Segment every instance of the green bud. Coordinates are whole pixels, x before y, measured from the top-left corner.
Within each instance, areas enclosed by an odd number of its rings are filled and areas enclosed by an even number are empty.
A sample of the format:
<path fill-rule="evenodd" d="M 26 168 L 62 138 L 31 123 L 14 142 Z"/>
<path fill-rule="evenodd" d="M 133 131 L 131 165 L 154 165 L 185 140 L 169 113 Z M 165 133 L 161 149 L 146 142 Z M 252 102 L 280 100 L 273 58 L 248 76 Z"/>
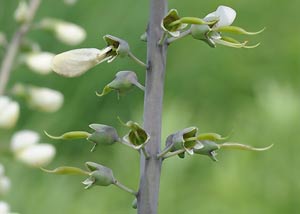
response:
<path fill-rule="evenodd" d="M 66 166 L 62 166 L 52 170 L 48 170 L 43 168 L 40 168 L 45 172 L 53 174 L 64 175 L 89 175 L 89 172 L 83 170 L 79 168 Z"/>
<path fill-rule="evenodd" d="M 108 186 L 117 182 L 113 175 L 113 173 L 111 169 L 96 163 L 92 162 L 86 162 L 86 166 L 87 168 L 90 172 L 90 177 L 84 181 L 83 182 L 84 185 L 86 185 L 86 189 L 90 188 L 94 185 L 103 186 Z"/>
<path fill-rule="evenodd" d="M 207 40 L 207 33 L 211 30 L 209 26 L 207 25 L 192 25 L 191 28 L 191 34 L 194 39 L 201 40 Z"/>
<path fill-rule="evenodd" d="M 87 139 L 91 134 L 87 132 L 83 131 L 75 131 L 67 132 L 63 134 L 60 136 L 55 136 L 51 135 L 45 131 L 44 132 L 46 135 L 47 136 L 52 139 L 58 140 L 60 139 L 65 140 L 82 139 Z"/>
<path fill-rule="evenodd" d="M 264 27 L 262 30 L 255 32 L 249 32 L 240 27 L 234 26 L 221 26 L 223 27 L 219 27 L 215 30 L 222 33 L 224 32 L 227 33 L 239 34 L 246 35 L 255 35 L 260 33 L 264 31 L 265 29 Z"/>
<path fill-rule="evenodd" d="M 111 46 L 112 47 L 112 51 L 108 54 L 113 57 L 107 62 L 111 62 L 118 56 L 123 57 L 128 56 L 130 52 L 130 48 L 128 43 L 125 41 L 119 38 L 115 37 L 111 35 L 105 35 L 103 38 L 107 44 L 107 46 Z"/>
<path fill-rule="evenodd" d="M 203 146 L 202 148 L 198 149 L 194 149 L 194 153 L 198 154 L 205 155 L 209 156 L 213 161 L 217 161 L 216 157 L 217 153 L 215 151 L 221 148 L 220 147 L 220 146 L 214 142 L 213 141 L 205 140 L 203 141 L 201 141 L 201 142 Z"/>
<path fill-rule="evenodd" d="M 117 91 L 118 95 L 123 94 L 129 91 L 135 86 L 136 86 L 142 90 L 144 90 L 144 86 L 143 86 L 138 82 L 137 75 L 132 71 L 121 71 L 117 73 L 114 80 L 104 87 L 104 88 L 101 94 L 96 92 L 96 95 L 99 96 L 103 96 L 107 94 L 113 90 Z"/>
<path fill-rule="evenodd" d="M 113 127 L 101 124 L 92 124 L 88 126 L 93 129 L 96 132 L 94 132 L 86 139 L 94 143 L 94 148 L 93 146 L 92 151 L 94 150 L 96 145 L 100 144 L 105 145 L 111 145 L 118 141 L 119 139 L 116 129 Z"/>

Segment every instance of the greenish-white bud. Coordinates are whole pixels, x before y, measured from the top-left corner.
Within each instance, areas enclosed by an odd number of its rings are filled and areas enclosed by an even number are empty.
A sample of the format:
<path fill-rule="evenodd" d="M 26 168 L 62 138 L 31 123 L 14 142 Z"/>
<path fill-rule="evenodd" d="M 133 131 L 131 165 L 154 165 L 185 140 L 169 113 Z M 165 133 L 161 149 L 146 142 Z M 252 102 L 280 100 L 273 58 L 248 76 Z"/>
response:
<path fill-rule="evenodd" d="M 25 60 L 26 65 L 33 71 L 36 73 L 44 75 L 44 74 L 48 74 L 52 72 L 51 64 L 53 59 L 55 55 L 53 53 L 45 52 L 40 52 L 36 53 L 31 53 L 26 55 Z"/>
<path fill-rule="evenodd" d="M 17 154 L 25 149 L 38 143 L 40 139 L 40 135 L 36 132 L 31 130 L 22 130 L 13 134 L 11 141 L 10 147 L 11 151 L 15 154 Z"/>
<path fill-rule="evenodd" d="M 14 16 L 15 20 L 19 23 L 24 23 L 29 21 L 30 16 L 28 12 L 29 10 L 27 2 L 25 0 L 21 0 L 19 3 L 19 4 L 17 8 L 14 13 Z"/>
<path fill-rule="evenodd" d="M 194 153 L 198 154 L 205 155 L 209 156 L 213 161 L 217 161 L 216 156 L 217 155 L 216 150 L 220 149 L 220 146 L 214 142 L 213 141 L 205 140 L 203 141 L 201 141 L 201 142 L 203 146 L 202 148 L 196 148 L 194 149 Z"/>

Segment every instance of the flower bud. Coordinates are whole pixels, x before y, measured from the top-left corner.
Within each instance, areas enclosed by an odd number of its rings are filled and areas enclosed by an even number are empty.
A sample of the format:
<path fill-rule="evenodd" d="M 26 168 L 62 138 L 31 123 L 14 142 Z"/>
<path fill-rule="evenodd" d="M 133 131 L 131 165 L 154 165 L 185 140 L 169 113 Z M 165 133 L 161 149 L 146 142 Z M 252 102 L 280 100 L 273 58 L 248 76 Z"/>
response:
<path fill-rule="evenodd" d="M 111 145 L 119 141 L 119 137 L 115 128 L 113 127 L 101 124 L 90 124 L 89 127 L 95 131 L 86 139 L 95 144 L 92 150 L 93 151 L 96 145 L 100 144 L 103 145 Z"/>
<path fill-rule="evenodd" d="M 86 37 L 86 33 L 84 29 L 80 26 L 73 23 L 68 22 L 60 20 L 50 18 L 46 18 L 41 21 L 40 26 L 43 29 L 53 31 L 57 39 L 63 43 L 69 45 L 77 45 L 81 43 Z"/>
<path fill-rule="evenodd" d="M 125 136 L 123 138 L 125 142 L 126 143 L 130 146 L 137 150 L 138 150 L 145 146 L 148 142 L 150 138 L 150 135 L 143 129 L 142 129 L 138 123 L 132 121 L 128 121 L 125 125 L 121 120 L 122 123 L 130 129 L 130 132 Z"/>
<path fill-rule="evenodd" d="M 25 61 L 26 65 L 33 71 L 39 74 L 48 74 L 52 71 L 51 64 L 53 59 L 55 55 L 51 53 L 47 52 L 42 52 L 38 53 L 32 53 L 27 55 Z"/>
<path fill-rule="evenodd" d="M 16 154 L 29 147 L 38 143 L 40 139 L 40 137 L 38 133 L 30 130 L 23 130 L 15 133 L 12 137 L 11 143 L 10 146 L 12 152 Z"/>
<path fill-rule="evenodd" d="M 50 144 L 35 144 L 23 150 L 16 155 L 16 158 L 20 161 L 24 163 L 29 166 L 36 167 L 42 167 L 50 163 L 54 157 L 56 152 L 54 146 Z"/>
<path fill-rule="evenodd" d="M 107 60 L 111 59 L 110 53 L 112 50 L 111 46 L 106 48 L 102 50 L 99 50 L 95 48 L 87 48 L 71 50 L 57 55 L 53 58 L 52 65 L 52 67 L 53 71 L 63 76 L 68 77 L 74 77 L 79 76 L 98 64 Z"/>
<path fill-rule="evenodd" d="M 97 93 L 96 92 L 97 96 L 101 96 L 105 95 L 111 91 L 113 90 L 117 91 L 118 95 L 121 94 L 123 94 L 129 91 L 134 87 L 132 86 L 136 86 L 142 90 L 144 90 L 144 86 L 143 86 L 138 82 L 137 75 L 132 71 L 119 71 L 116 75 L 114 80 L 107 85 L 106 85 L 101 94 Z"/>
<path fill-rule="evenodd" d="M 198 154 L 205 155 L 209 156 L 213 161 L 217 161 L 216 156 L 217 155 L 216 150 L 220 149 L 220 146 L 214 142 L 213 141 L 205 140 L 203 141 L 201 141 L 201 142 L 203 146 L 202 148 L 198 148 L 196 149 L 195 147 L 194 152 L 194 153 Z"/>
<path fill-rule="evenodd" d="M 29 87 L 28 93 L 28 102 L 31 107 L 38 110 L 46 112 L 54 112 L 58 110 L 62 107 L 64 99 L 63 94 L 60 92 L 49 88 L 35 87 Z"/>
<path fill-rule="evenodd" d="M 10 214 L 10 207 L 6 202 L 2 201 L 0 201 L 0 214 Z"/>
<path fill-rule="evenodd" d="M 10 190 L 11 184 L 10 179 L 8 177 L 4 176 L 0 176 L 0 196 L 3 195 L 5 195 Z"/>
<path fill-rule="evenodd" d="M 14 17 L 17 22 L 19 23 L 23 23 L 28 22 L 30 17 L 29 16 L 28 10 L 29 12 L 29 10 L 27 2 L 25 0 L 21 0 L 19 3 L 18 7 L 17 8 L 14 13 Z"/>
<path fill-rule="evenodd" d="M 10 128 L 14 127 L 19 117 L 20 109 L 19 105 L 17 102 L 13 101 L 8 97 L 4 96 L 0 96 L 0 128 L 10 129 Z"/>
<path fill-rule="evenodd" d="M 94 185 L 103 186 L 108 186 L 112 184 L 116 183 L 116 179 L 114 178 L 113 173 L 111 169 L 96 163 L 90 162 L 86 162 L 86 166 L 87 168 L 90 172 L 90 177 L 84 181 L 83 182 L 84 185 L 86 185 L 86 189 L 90 188 Z"/>
<path fill-rule="evenodd" d="M 112 51 L 109 53 L 112 58 L 108 60 L 108 62 L 112 62 L 117 56 L 123 57 L 128 56 L 129 52 L 130 54 L 130 49 L 129 45 L 126 41 L 111 35 L 105 35 L 103 38 L 107 44 L 108 47 L 112 47 Z"/>

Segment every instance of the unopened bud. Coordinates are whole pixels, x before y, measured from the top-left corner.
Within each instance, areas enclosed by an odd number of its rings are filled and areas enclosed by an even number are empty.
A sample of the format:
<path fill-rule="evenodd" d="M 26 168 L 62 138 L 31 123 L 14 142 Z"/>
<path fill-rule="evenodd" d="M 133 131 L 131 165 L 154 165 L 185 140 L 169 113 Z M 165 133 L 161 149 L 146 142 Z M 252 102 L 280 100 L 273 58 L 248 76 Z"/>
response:
<path fill-rule="evenodd" d="M 17 22 L 20 23 L 28 22 L 30 17 L 29 16 L 29 10 L 27 2 L 25 0 L 21 0 L 19 3 L 19 4 L 16 10 L 15 9 L 14 17 Z"/>
<path fill-rule="evenodd" d="M 194 149 L 194 153 L 198 154 L 205 155 L 209 156 L 212 160 L 217 161 L 216 156 L 217 155 L 216 150 L 220 149 L 220 146 L 214 142 L 213 141 L 205 140 L 203 141 L 201 141 L 201 142 L 203 146 L 203 147 L 198 149 Z"/>
<path fill-rule="evenodd" d="M 144 86 L 143 86 L 138 82 L 137 75 L 132 71 L 121 71 L 117 73 L 114 80 L 107 85 L 106 85 L 101 94 L 97 93 L 97 96 L 101 96 L 105 95 L 111 91 L 113 90 L 117 91 L 118 95 L 121 94 L 123 94 L 129 91 L 134 87 L 132 86 L 136 86 L 142 90 L 144 90 Z"/>
<path fill-rule="evenodd" d="M 27 55 L 25 59 L 26 65 L 33 71 L 39 74 L 48 74 L 52 71 L 51 64 L 53 59 L 55 55 L 51 53 L 47 52 L 42 52 L 38 53 L 32 53 Z"/>

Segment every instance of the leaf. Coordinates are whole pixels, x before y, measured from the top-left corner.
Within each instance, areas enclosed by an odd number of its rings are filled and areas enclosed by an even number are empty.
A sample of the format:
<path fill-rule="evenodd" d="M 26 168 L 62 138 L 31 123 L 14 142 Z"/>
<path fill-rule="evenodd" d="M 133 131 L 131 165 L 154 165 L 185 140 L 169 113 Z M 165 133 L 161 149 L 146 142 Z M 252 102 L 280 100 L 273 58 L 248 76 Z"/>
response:
<path fill-rule="evenodd" d="M 76 167 L 62 166 L 57 168 L 56 168 L 52 170 L 50 170 L 42 168 L 40 169 L 43 170 L 45 172 L 53 174 L 64 175 L 89 175 L 89 172 L 88 172 Z"/>

